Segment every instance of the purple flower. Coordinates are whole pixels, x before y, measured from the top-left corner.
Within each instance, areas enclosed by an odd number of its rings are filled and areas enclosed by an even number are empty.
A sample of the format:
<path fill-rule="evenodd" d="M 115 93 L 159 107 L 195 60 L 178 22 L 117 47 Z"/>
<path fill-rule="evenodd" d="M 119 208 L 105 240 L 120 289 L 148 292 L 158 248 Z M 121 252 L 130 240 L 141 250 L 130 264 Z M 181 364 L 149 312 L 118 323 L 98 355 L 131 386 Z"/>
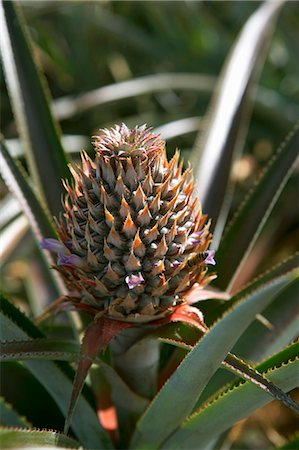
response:
<path fill-rule="evenodd" d="M 57 265 L 60 266 L 64 266 L 79 267 L 79 268 L 84 266 L 85 265 L 83 260 L 79 256 L 72 254 L 68 255 L 59 255 L 59 256 L 57 260 Z"/>
<path fill-rule="evenodd" d="M 181 262 L 177 260 L 174 260 L 171 264 L 172 268 L 176 269 L 177 268 L 181 265 Z"/>
<path fill-rule="evenodd" d="M 208 250 L 210 251 L 205 252 L 206 258 L 205 256 L 204 263 L 206 264 L 215 265 L 216 263 L 215 259 L 214 261 L 214 255 L 215 253 L 216 252 Z"/>
<path fill-rule="evenodd" d="M 203 235 L 203 230 L 192 233 L 190 236 L 189 235 L 187 242 L 187 246 L 192 246 L 197 244 L 200 243 L 201 239 L 200 240 L 202 233 Z"/>
<path fill-rule="evenodd" d="M 141 284 L 144 280 L 144 279 L 141 273 L 136 274 L 138 275 L 132 274 L 130 275 L 125 278 L 125 280 L 130 290 Z"/>
<path fill-rule="evenodd" d="M 45 239 L 42 239 L 41 244 L 40 242 L 41 248 L 42 248 L 54 253 L 56 253 L 60 255 L 67 255 L 69 254 L 69 250 L 64 246 L 64 244 L 59 241 L 55 239 L 49 238 Z"/>

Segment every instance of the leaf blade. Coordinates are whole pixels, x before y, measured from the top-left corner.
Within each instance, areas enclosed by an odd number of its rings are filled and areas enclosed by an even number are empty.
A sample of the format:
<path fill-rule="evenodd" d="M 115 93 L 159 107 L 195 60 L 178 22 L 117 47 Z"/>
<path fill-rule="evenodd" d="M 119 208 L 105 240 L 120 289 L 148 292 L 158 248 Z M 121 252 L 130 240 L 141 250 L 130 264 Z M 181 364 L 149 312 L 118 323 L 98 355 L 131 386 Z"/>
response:
<path fill-rule="evenodd" d="M 60 179 L 70 177 L 65 155 L 58 134 L 57 125 L 53 120 L 49 107 L 46 92 L 44 88 L 44 82 L 34 61 L 29 35 L 26 35 L 25 28 L 20 13 L 13 2 L 1 2 L 0 9 L 0 17 L 2 32 L 1 51 L 7 84 L 18 128 L 26 149 L 29 166 L 35 182 L 46 201 L 50 211 L 53 215 L 57 215 L 61 209 L 61 201 L 62 185 Z"/>
<path fill-rule="evenodd" d="M 231 53 L 225 63 L 223 71 L 220 77 L 220 81 L 215 91 L 215 95 L 212 99 L 206 129 L 197 139 L 193 151 L 193 165 L 204 211 L 211 217 L 214 224 L 219 217 L 214 236 L 214 246 L 218 246 L 230 203 L 228 195 L 224 201 L 227 190 L 232 162 L 236 158 L 237 148 L 241 142 L 245 133 L 245 126 L 248 113 L 248 100 L 264 58 L 266 46 L 269 42 L 271 28 L 274 23 L 282 2 L 264 2 L 251 16 L 245 24 L 239 36 Z M 197 154 L 200 148 L 200 155 Z"/>
<path fill-rule="evenodd" d="M 192 416 L 162 447 L 164 449 L 178 449 L 182 450 L 193 448 L 195 442 L 201 442 L 202 447 L 207 446 L 216 429 L 219 435 L 230 427 L 235 422 L 242 419 L 255 410 L 269 402 L 272 398 L 265 393 L 260 391 L 253 385 L 249 383 L 245 383 L 222 395 L 199 413 Z M 299 365 L 299 361 L 297 360 L 266 373 L 268 378 L 286 392 L 298 386 L 297 377 Z"/>
<path fill-rule="evenodd" d="M 137 425 L 135 434 L 133 438 L 133 449 L 145 443 L 158 447 L 174 431 L 191 411 L 205 386 L 240 336 L 257 314 L 269 304 L 281 289 L 295 277 L 297 271 L 292 271 L 260 289 L 241 301 L 220 321 L 216 323 L 194 348 L 190 352 L 166 383 L 152 402 Z M 178 404 L 180 408 L 173 408 L 172 404 Z M 163 415 L 163 422 L 157 419 Z M 154 428 L 156 433 L 151 433 Z"/>
<path fill-rule="evenodd" d="M 254 187 L 249 192 L 246 198 L 241 205 L 234 218 L 227 228 L 217 252 L 217 259 L 219 275 L 217 284 L 222 289 L 229 289 L 237 275 L 241 269 L 244 262 L 261 231 L 282 190 L 293 171 L 296 164 L 298 154 L 299 136 L 299 120 L 286 140 L 272 159 Z M 250 214 L 250 221 L 248 221 L 248 214 Z"/>
<path fill-rule="evenodd" d="M 68 404 L 72 389 L 72 384 L 70 380 L 62 370 L 52 361 L 33 361 L 24 361 L 24 366 L 34 375 L 45 388 L 53 398 L 65 417 L 68 409 Z M 111 448 L 111 442 L 99 423 L 94 411 L 84 397 L 80 396 L 78 401 L 77 408 L 74 414 L 72 428 L 75 434 L 86 448 L 94 448 L 100 444 L 105 448 Z M 31 321 L 9 303 L 5 298 L 1 296 L 0 332 L 2 340 L 23 340 L 30 337 L 37 338 L 42 337 L 41 331 L 35 327 Z"/>
<path fill-rule="evenodd" d="M 27 430 L 19 428 L 1 427 L 0 432 L 1 447 L 6 449 L 21 448 L 35 447 L 40 448 L 44 447 L 51 448 L 55 447 L 60 448 L 79 448 L 79 444 L 75 440 L 55 431 L 45 430 L 37 430 L 35 429 Z"/>
<path fill-rule="evenodd" d="M 19 414 L 14 410 L 12 405 L 8 404 L 3 397 L 0 397 L 1 422 L 1 426 L 10 426 L 17 427 L 28 428 L 31 426 L 30 425 L 24 416 L 19 416 Z"/>
<path fill-rule="evenodd" d="M 27 180 L 20 165 L 12 159 L 3 139 L 1 139 L 1 147 L 0 162 L 1 174 L 8 187 L 18 200 L 23 210 L 31 224 L 37 238 L 41 240 L 44 236 L 56 238 L 57 235 L 53 226 L 52 223 L 43 209 L 33 190 Z"/>

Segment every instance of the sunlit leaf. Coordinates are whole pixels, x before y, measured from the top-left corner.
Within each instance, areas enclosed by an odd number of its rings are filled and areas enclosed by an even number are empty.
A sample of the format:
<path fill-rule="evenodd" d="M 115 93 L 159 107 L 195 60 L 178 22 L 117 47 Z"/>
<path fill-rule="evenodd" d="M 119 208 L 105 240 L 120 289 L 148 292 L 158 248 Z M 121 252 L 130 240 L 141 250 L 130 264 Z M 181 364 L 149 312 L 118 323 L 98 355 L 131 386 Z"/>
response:
<path fill-rule="evenodd" d="M 72 449 L 79 448 L 79 443 L 72 439 L 62 434 L 55 431 L 45 430 L 39 430 L 33 429 L 29 430 L 18 428 L 1 427 L 0 430 L 0 437 L 1 447 L 7 449 L 18 449 L 31 447 L 32 448 L 41 448 L 45 447 L 49 448 L 65 448 Z"/>
<path fill-rule="evenodd" d="M 72 389 L 72 382 L 68 377 L 54 362 L 48 361 L 28 361 L 24 361 L 24 366 L 34 375 L 54 399 L 62 413 L 66 416 L 68 408 L 68 404 Z M 80 395 L 73 419 L 72 426 L 73 431 L 80 440 L 84 446 L 94 448 L 100 444 L 106 448 L 111 448 L 111 443 L 99 423 L 95 413 L 84 397 Z M 34 326 L 32 322 L 27 318 L 4 298 L 2 296 L 1 303 L 0 328 L 1 340 L 23 340 L 27 338 L 38 338 L 42 337 L 42 333 Z"/>
<path fill-rule="evenodd" d="M 56 215 L 61 211 L 61 197 L 62 189 L 61 178 L 69 177 L 66 158 L 62 148 L 56 125 L 52 118 L 48 104 L 48 100 L 42 79 L 34 60 L 29 36 L 26 32 L 20 13 L 12 1 L 8 2 L 3 1 L 0 8 L 1 32 L 1 51 L 6 80 L 19 132 L 25 146 L 30 170 L 37 186 L 45 198 L 51 214 Z"/>
<path fill-rule="evenodd" d="M 134 449 L 145 443 L 158 447 L 179 425 L 192 410 L 207 383 L 238 339 L 257 314 L 267 307 L 283 287 L 296 277 L 296 270 L 277 279 L 258 290 L 252 292 L 242 299 L 219 321 L 209 331 L 191 351 L 166 383 L 152 402 L 137 425 L 133 441 Z M 173 408 L 173 404 L 179 404 L 180 408 Z M 151 433 L 154 428 L 156 433 Z M 160 420 L 161 414 L 164 419 Z"/>
<path fill-rule="evenodd" d="M 221 395 L 204 408 L 197 413 L 193 414 L 190 419 L 183 424 L 173 436 L 164 443 L 161 448 L 174 450 L 195 448 L 199 441 L 202 447 L 208 446 L 209 441 L 215 437 L 215 429 L 218 436 L 236 422 L 244 418 L 258 408 L 268 403 L 272 399 L 269 395 L 260 391 L 257 387 L 250 383 L 246 382 Z M 295 360 L 272 370 L 267 372 L 267 377 L 282 389 L 287 392 L 298 386 L 298 378 L 299 360 Z"/>
<path fill-rule="evenodd" d="M 65 119 L 96 106 L 117 100 L 136 96 L 147 93 L 167 90 L 172 89 L 180 89 L 195 90 L 201 92 L 210 92 L 214 86 L 215 78 L 211 76 L 202 74 L 182 73 L 160 73 L 146 76 L 106 86 L 80 94 L 76 97 L 70 96 L 54 100 L 52 106 L 52 110 L 54 115 L 61 120 Z"/>
<path fill-rule="evenodd" d="M 245 24 L 226 62 L 215 92 L 208 115 L 205 130 L 200 136 L 193 152 L 194 158 L 192 162 L 196 170 L 195 174 L 204 210 L 213 220 L 214 227 L 219 216 L 219 220 L 214 235 L 214 244 L 217 248 L 230 204 L 228 196 L 223 203 L 227 190 L 232 163 L 239 153 L 248 123 L 248 118 L 250 94 L 261 68 L 274 23 L 279 9 L 282 2 L 264 2 L 252 15 Z"/>
<path fill-rule="evenodd" d="M 1 147 L 0 162 L 1 174 L 8 187 L 18 200 L 33 229 L 36 234 L 37 238 L 41 240 L 43 236 L 49 236 L 56 237 L 56 233 L 52 224 L 27 180 L 21 166 L 15 161 L 13 159 L 10 155 L 3 140 L 1 140 Z"/>

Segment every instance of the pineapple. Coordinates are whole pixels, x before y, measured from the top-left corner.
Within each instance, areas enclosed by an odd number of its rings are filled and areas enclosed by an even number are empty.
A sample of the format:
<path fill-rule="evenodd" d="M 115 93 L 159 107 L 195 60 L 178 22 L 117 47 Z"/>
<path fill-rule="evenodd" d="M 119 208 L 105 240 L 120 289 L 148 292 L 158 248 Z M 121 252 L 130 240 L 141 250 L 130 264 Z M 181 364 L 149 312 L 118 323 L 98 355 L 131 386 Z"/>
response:
<path fill-rule="evenodd" d="M 215 264 L 212 252 L 208 250 L 211 239 L 210 227 L 194 193 L 195 188 L 189 167 L 183 172 L 178 151 L 168 163 L 164 141 L 144 125 L 130 129 L 123 124 L 110 129 L 100 130 L 100 134 L 94 138 L 95 159 L 91 160 L 85 152 L 81 153 L 82 165 L 70 165 L 74 181 L 73 185 L 63 182 L 67 193 L 64 202 L 64 215 L 56 221 L 60 240 L 44 239 L 41 246 L 58 255 L 55 267 L 61 274 L 69 289 L 69 298 L 77 308 L 86 310 L 96 316 L 138 324 L 151 322 L 168 316 L 180 305 L 186 304 L 188 291 L 194 286 L 204 287 L 213 275 L 207 275 L 207 264 Z"/>

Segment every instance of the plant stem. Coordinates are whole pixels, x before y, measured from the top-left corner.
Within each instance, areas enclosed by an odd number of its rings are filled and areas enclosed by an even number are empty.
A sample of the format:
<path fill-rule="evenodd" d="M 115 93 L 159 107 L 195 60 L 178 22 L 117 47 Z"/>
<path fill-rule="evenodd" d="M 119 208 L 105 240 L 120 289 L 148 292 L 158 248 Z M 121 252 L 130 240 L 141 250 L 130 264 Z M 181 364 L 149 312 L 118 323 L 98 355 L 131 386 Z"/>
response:
<path fill-rule="evenodd" d="M 157 380 L 159 360 L 160 353 L 159 348 L 159 342 L 157 339 L 149 338 L 142 339 L 147 332 L 138 327 L 125 330 L 113 340 L 110 346 L 112 360 L 112 364 L 116 370 L 126 383 L 134 392 L 143 397 L 151 398 L 155 395 L 157 388 Z M 138 417 L 132 414 L 130 410 L 125 410 L 122 406 L 115 404 L 118 415 L 120 434 L 127 443 L 134 428 Z"/>
<path fill-rule="evenodd" d="M 147 398 L 152 398 L 156 391 L 157 387 L 157 372 L 159 360 L 159 342 L 155 339 L 141 339 L 145 334 L 143 330 L 136 328 L 131 328 L 121 333 L 117 338 L 112 341 L 111 348 L 112 362 L 114 367 L 128 385 L 138 394 Z"/>

